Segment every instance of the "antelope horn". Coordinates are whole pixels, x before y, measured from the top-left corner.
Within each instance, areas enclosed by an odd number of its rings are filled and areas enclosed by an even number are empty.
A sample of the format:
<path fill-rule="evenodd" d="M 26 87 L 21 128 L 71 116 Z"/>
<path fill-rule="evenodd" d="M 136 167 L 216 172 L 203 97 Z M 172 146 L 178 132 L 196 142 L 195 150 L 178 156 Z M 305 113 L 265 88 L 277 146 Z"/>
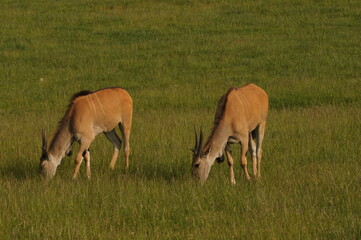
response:
<path fill-rule="evenodd" d="M 199 156 L 201 151 L 203 139 L 203 135 L 202 128 L 200 128 L 200 133 L 199 142 L 197 148 L 197 155 Z"/>
<path fill-rule="evenodd" d="M 194 126 L 195 136 L 195 145 L 193 150 L 192 150 L 195 155 L 197 155 L 198 143 L 198 138 L 196 129 Z"/>
<path fill-rule="evenodd" d="M 46 155 L 47 151 L 47 145 L 46 132 L 44 128 L 42 130 L 42 151 L 43 155 Z"/>

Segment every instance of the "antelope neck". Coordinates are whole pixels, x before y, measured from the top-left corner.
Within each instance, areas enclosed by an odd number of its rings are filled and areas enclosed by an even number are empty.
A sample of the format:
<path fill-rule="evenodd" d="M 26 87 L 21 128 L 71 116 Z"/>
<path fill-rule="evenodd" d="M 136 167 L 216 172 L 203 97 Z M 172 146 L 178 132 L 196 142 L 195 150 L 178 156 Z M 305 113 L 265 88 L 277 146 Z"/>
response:
<path fill-rule="evenodd" d="M 212 133 L 208 139 L 206 144 L 203 150 L 206 151 L 211 148 L 209 155 L 212 162 L 211 163 L 213 164 L 216 158 L 221 156 L 226 145 L 228 140 L 229 134 L 227 130 L 223 125 L 224 124 L 219 124 L 212 132 Z"/>
<path fill-rule="evenodd" d="M 58 165 L 59 165 L 63 157 L 65 157 L 67 151 L 71 145 L 73 140 L 72 139 L 72 135 L 69 130 L 67 126 L 63 126 L 57 133 L 51 143 L 50 147 L 48 151 L 48 156 L 49 154 L 52 158 L 52 162 L 53 161 Z"/>

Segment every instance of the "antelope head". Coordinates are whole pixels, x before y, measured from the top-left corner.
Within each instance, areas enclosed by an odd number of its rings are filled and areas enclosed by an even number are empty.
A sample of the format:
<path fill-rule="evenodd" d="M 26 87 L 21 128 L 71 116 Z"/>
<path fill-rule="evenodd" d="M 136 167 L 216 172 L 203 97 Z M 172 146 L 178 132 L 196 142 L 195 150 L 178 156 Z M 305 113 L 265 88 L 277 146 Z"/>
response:
<path fill-rule="evenodd" d="M 50 157 L 47 151 L 47 142 L 45 129 L 43 129 L 42 132 L 42 154 L 40 158 L 40 172 L 43 177 L 48 178 L 52 178 L 55 174 L 57 165 L 53 163 L 55 162 L 50 160 L 51 157 Z"/>
<path fill-rule="evenodd" d="M 200 135 L 198 140 L 198 135 L 196 129 L 195 131 L 195 145 L 194 149 L 192 149 L 193 153 L 192 170 L 194 177 L 195 177 L 203 183 L 205 182 L 209 174 L 213 162 L 210 157 L 209 154 L 211 152 L 212 148 L 207 149 L 206 151 L 202 151 L 202 147 L 203 135 L 202 130 L 200 130 Z"/>

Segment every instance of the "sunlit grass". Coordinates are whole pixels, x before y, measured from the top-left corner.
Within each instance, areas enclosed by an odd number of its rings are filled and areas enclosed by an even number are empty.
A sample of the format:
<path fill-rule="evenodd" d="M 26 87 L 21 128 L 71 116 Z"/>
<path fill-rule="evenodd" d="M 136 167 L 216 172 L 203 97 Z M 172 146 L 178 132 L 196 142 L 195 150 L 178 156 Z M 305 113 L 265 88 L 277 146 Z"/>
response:
<path fill-rule="evenodd" d="M 360 153 L 361 113 L 359 17 L 361 8 L 357 1 L 290 2 L 286 1 L 232 1 L 122 1 L 88 2 L 5 1 L 0 9 L 3 21 L 0 37 L 0 183 L 0 239 L 303 239 L 358 239 L 361 235 Z M 134 118 L 131 139 L 130 169 L 127 175 L 124 170 L 124 156 L 120 154 L 115 170 L 111 172 L 109 164 L 113 149 L 104 136 L 99 135 L 91 146 L 92 179 L 88 182 L 83 165 L 76 181 L 70 180 L 74 169 L 74 156 L 64 158 L 53 181 L 43 182 L 38 175 L 42 127 L 51 135 L 64 112 L 70 95 L 82 89 L 94 90 L 109 86 L 121 86 L 129 91 L 134 101 Z M 239 145 L 231 146 L 237 161 L 235 169 L 237 186 L 230 186 L 227 163 L 215 164 L 205 185 L 201 186 L 193 180 L 190 173 L 191 149 L 194 145 L 193 127 L 202 127 L 208 136 L 218 99 L 231 86 L 239 87 L 248 82 L 254 82 L 266 90 L 270 98 L 270 109 L 265 138 L 261 180 L 247 183 L 239 165 Z"/>

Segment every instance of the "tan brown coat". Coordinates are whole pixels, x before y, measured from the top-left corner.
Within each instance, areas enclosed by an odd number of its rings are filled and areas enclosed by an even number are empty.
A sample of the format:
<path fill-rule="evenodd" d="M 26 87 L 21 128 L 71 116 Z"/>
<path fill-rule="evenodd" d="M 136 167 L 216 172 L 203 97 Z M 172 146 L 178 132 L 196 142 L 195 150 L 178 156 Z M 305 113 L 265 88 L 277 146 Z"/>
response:
<path fill-rule="evenodd" d="M 55 175 L 56 169 L 64 156 L 70 152 L 71 146 L 74 141 L 78 141 L 80 145 L 79 151 L 76 157 L 76 164 L 73 179 L 77 176 L 81 162 L 85 157 L 88 177 L 90 179 L 90 157 L 89 148 L 93 140 L 99 133 L 103 133 L 114 144 L 114 151 L 110 166 L 113 169 L 122 143 L 115 131 L 115 127 L 118 125 L 121 131 L 124 143 L 125 159 L 126 170 L 129 164 L 129 152 L 130 154 L 129 140 L 131 128 L 133 108 L 132 98 L 127 91 L 121 88 L 106 88 L 95 92 L 85 91 L 75 94 L 72 99 L 65 114 L 59 123 L 58 128 L 48 148 L 44 130 L 43 133 L 43 149 L 40 166 L 43 175 L 50 178 Z"/>
<path fill-rule="evenodd" d="M 248 84 L 240 88 L 230 88 L 225 95 L 220 98 L 217 108 L 215 117 L 214 126 L 208 139 L 203 147 L 201 142 L 202 136 L 198 139 L 196 135 L 196 142 L 192 164 L 193 174 L 203 182 L 207 179 L 210 169 L 216 158 L 220 158 L 225 150 L 227 157 L 230 170 L 230 177 L 231 183 L 235 183 L 233 168 L 233 158 L 228 144 L 233 143 L 240 143 L 241 147 L 241 165 L 245 173 L 246 179 L 250 180 L 247 168 L 246 152 L 249 150 L 253 160 L 253 169 L 254 175 L 260 177 L 261 172 L 262 143 L 264 135 L 268 110 L 269 105 L 268 101 L 268 97 L 264 90 L 253 84 Z"/>

